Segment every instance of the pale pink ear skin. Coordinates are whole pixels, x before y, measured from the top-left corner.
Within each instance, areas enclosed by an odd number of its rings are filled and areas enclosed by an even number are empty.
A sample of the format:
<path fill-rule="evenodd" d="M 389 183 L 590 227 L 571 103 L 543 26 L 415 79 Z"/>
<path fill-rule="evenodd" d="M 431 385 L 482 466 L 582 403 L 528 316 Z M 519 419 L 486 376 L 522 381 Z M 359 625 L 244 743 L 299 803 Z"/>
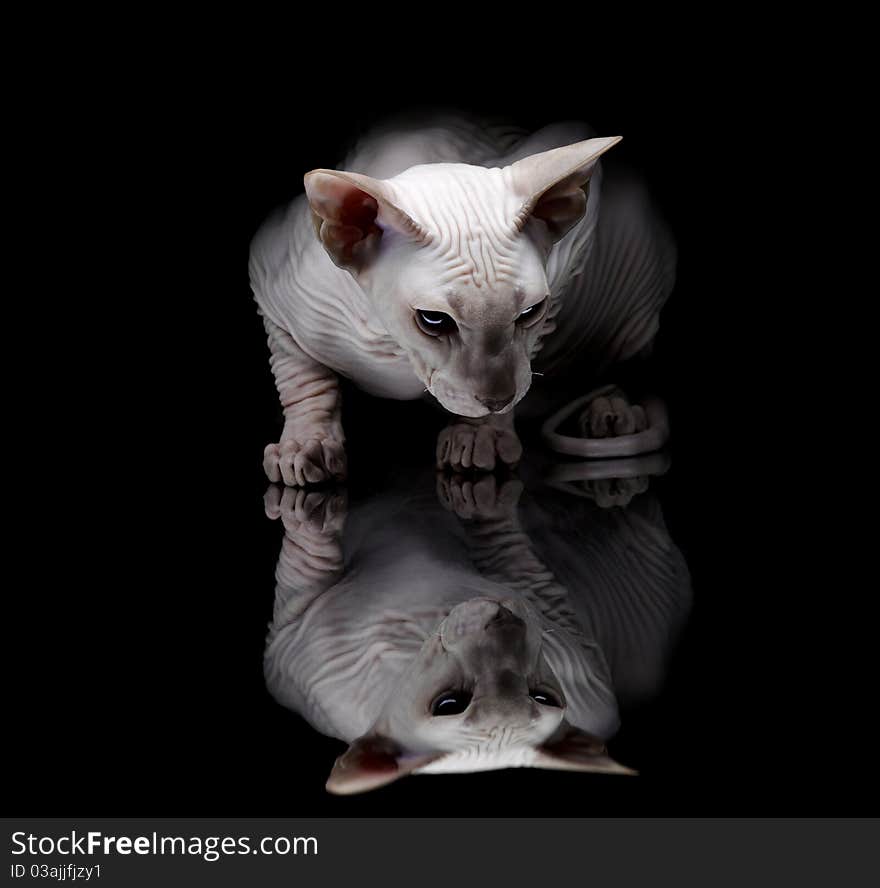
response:
<path fill-rule="evenodd" d="M 549 769 L 626 775 L 635 776 L 637 772 L 618 763 L 608 756 L 604 741 L 587 732 L 563 722 L 555 734 L 538 748 L 538 754 L 534 762 L 534 766 Z"/>
<path fill-rule="evenodd" d="M 378 200 L 349 180 L 328 171 L 317 170 L 310 173 L 305 177 L 306 194 L 316 219 L 316 225 L 320 239 L 334 263 L 343 268 L 356 268 L 365 261 L 371 242 L 381 237 L 381 231 L 376 224 L 378 209 Z"/>
<path fill-rule="evenodd" d="M 522 229 L 530 218 L 539 219 L 545 224 L 553 242 L 558 241 L 582 218 L 586 209 L 588 184 L 600 156 L 620 141 L 620 137 L 592 139 L 529 156 L 511 165 L 507 171 L 514 188 L 525 199 L 516 224 Z"/>
<path fill-rule="evenodd" d="M 532 217 L 539 219 L 545 223 L 554 242 L 560 240 L 584 215 L 587 204 L 588 181 L 582 186 L 578 186 L 574 191 L 564 190 L 559 194 L 555 188 L 546 193 L 539 199 L 531 213 Z"/>
<path fill-rule="evenodd" d="M 384 224 L 415 240 L 424 240 L 427 233 L 394 203 L 392 190 L 386 182 L 360 174 L 330 170 L 314 170 L 304 177 L 306 195 L 315 216 L 319 237 L 333 262 L 340 267 L 356 272 L 367 264 L 382 236 Z"/>
<path fill-rule="evenodd" d="M 380 735 L 367 735 L 354 741 L 345 753 L 337 759 L 326 784 L 327 791 L 333 794 L 344 795 L 366 792 L 388 784 L 441 757 L 441 753 L 429 753 L 407 756 L 394 741 Z"/>

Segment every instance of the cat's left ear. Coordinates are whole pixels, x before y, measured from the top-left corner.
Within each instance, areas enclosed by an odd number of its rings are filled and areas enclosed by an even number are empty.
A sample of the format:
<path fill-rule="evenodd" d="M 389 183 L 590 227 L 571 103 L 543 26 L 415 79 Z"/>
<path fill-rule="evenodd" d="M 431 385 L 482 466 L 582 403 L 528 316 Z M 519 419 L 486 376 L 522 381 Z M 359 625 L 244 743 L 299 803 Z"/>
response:
<path fill-rule="evenodd" d="M 304 178 L 306 195 L 314 215 L 318 235 L 333 262 L 340 267 L 356 272 L 368 263 L 385 231 L 392 229 L 418 242 L 425 242 L 429 237 L 425 230 L 396 204 L 393 188 L 386 180 L 375 179 L 365 175 L 343 171 L 319 169 L 309 172 Z"/>
<path fill-rule="evenodd" d="M 530 218 L 540 219 L 545 225 L 553 241 L 560 240 L 582 217 L 586 209 L 587 197 L 584 188 L 592 175 L 598 158 L 621 140 L 621 136 L 602 138 L 594 138 L 529 156 L 512 164 L 504 170 L 512 188 L 524 201 L 515 221 L 516 228 L 522 230 Z"/>
<path fill-rule="evenodd" d="M 637 772 L 618 763 L 608 756 L 604 741 L 563 721 L 557 731 L 538 748 L 534 766 L 550 769 L 568 770 L 614 774 L 636 775 Z"/>
<path fill-rule="evenodd" d="M 337 759 L 325 787 L 330 793 L 344 795 L 365 792 L 390 783 L 441 757 L 443 753 L 408 754 L 393 740 L 378 734 L 362 736 L 354 741 L 345 753 Z"/>

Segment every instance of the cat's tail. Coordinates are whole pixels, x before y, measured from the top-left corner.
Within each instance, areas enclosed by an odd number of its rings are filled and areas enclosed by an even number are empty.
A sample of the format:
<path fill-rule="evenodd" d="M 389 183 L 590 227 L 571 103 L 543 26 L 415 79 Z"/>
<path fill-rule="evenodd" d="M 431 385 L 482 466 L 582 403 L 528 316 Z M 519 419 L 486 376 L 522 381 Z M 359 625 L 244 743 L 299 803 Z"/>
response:
<path fill-rule="evenodd" d="M 613 385 L 602 387 L 574 400 L 557 411 L 544 422 L 541 431 L 542 438 L 549 447 L 560 453 L 588 458 L 628 457 L 651 452 L 660 449 L 666 442 L 669 436 L 669 423 L 665 405 L 659 398 L 649 397 L 642 404 L 645 414 L 646 426 L 642 431 L 613 437 L 593 438 L 562 434 L 558 430 L 571 416 L 597 398 L 610 394 L 617 388 Z"/>

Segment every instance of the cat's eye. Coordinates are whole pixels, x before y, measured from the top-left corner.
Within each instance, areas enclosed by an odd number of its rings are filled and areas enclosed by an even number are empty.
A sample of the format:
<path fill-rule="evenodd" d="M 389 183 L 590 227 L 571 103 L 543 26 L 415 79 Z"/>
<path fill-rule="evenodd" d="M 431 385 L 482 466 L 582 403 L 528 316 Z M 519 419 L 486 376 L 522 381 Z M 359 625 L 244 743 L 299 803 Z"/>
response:
<path fill-rule="evenodd" d="M 472 695 L 466 691 L 447 691 L 437 697 L 434 701 L 431 707 L 431 712 L 432 716 L 443 716 L 456 715 L 462 713 L 467 708 L 471 701 Z"/>
<path fill-rule="evenodd" d="M 450 334 L 457 330 L 457 326 L 452 317 L 442 312 L 419 310 L 415 310 L 415 317 L 417 325 L 422 332 L 430 336 L 436 337 Z"/>
<path fill-rule="evenodd" d="M 530 690 L 530 696 L 537 702 L 542 705 L 560 708 L 562 703 L 550 692 L 543 690 Z"/>
<path fill-rule="evenodd" d="M 520 312 L 516 319 L 516 323 L 521 326 L 530 326 L 531 323 L 536 322 L 543 313 L 544 307 L 547 301 L 545 296 L 545 298 Z"/>

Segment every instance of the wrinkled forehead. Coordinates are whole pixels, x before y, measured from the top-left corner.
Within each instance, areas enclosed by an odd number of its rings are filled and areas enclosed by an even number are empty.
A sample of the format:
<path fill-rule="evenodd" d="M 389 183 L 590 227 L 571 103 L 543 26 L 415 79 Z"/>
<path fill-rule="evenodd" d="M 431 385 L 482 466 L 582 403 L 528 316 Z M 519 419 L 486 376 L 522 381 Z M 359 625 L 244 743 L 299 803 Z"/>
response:
<path fill-rule="evenodd" d="M 507 716 L 488 711 L 482 718 L 434 717 L 420 712 L 413 718 L 413 713 L 399 709 L 389 713 L 388 728 L 398 738 L 417 747 L 424 746 L 443 750 L 450 754 L 455 753 L 463 757 L 487 757 L 517 755 L 523 750 L 531 749 L 548 738 L 557 729 L 565 714 L 563 708 L 537 707 L 540 711 L 533 713 L 520 712 Z"/>
<path fill-rule="evenodd" d="M 414 166 L 390 180 L 394 193 L 402 208 L 433 234 L 441 237 L 474 236 L 482 234 L 499 238 L 515 234 L 514 222 L 524 200 L 511 189 L 502 170 L 469 165 L 440 163 Z"/>
<path fill-rule="evenodd" d="M 411 168 L 390 181 L 401 207 L 430 233 L 426 254 L 443 296 L 449 299 L 452 307 L 463 307 L 467 304 L 503 300 L 509 304 L 512 300 L 539 295 L 545 283 L 540 253 L 513 223 L 522 205 L 522 198 L 510 189 L 500 169 L 489 169 L 461 164 L 430 164 Z"/>
<path fill-rule="evenodd" d="M 460 747 L 449 750 L 444 756 L 419 771 L 423 773 L 455 773 L 472 772 L 534 765 L 537 746 L 547 738 L 546 732 L 539 732 L 530 737 L 504 738 L 500 736 L 489 741 L 462 743 Z"/>

